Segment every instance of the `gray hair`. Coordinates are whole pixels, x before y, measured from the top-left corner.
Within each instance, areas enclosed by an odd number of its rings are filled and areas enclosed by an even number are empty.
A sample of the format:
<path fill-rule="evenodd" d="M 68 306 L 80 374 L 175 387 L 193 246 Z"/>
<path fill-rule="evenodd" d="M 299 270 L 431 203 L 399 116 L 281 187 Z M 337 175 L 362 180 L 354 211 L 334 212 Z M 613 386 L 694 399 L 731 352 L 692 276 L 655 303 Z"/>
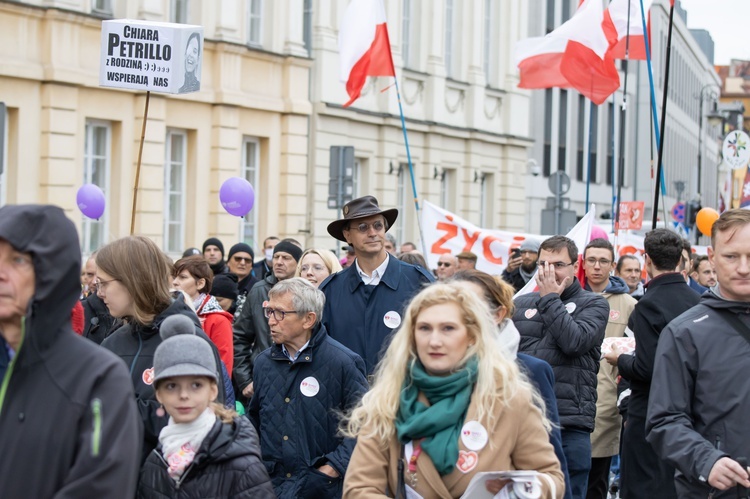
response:
<path fill-rule="evenodd" d="M 301 317 L 311 312 L 316 314 L 316 326 L 320 321 L 325 303 L 325 295 L 307 280 L 299 277 L 296 277 L 279 281 L 269 292 L 269 299 L 273 299 L 279 297 L 290 294 L 292 298 L 292 305 L 294 309 Z"/>
<path fill-rule="evenodd" d="M 397 245 L 397 242 L 395 236 L 391 233 L 387 232 L 385 235 L 386 239 L 394 245 L 394 249 Z"/>

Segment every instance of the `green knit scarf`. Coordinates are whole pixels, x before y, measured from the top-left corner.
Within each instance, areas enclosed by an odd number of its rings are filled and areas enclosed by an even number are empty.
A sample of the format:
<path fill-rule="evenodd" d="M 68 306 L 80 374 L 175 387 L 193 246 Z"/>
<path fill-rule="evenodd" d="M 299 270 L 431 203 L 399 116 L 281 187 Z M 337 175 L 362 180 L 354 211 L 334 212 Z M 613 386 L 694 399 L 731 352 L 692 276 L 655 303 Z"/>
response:
<path fill-rule="evenodd" d="M 428 454 L 438 472 L 443 476 L 452 472 L 459 455 L 458 442 L 477 376 L 478 366 L 477 358 L 471 358 L 461 370 L 447 376 L 431 376 L 425 370 L 420 361 L 416 362 L 406 380 L 400 396 L 400 405 L 395 424 L 398 438 L 401 442 L 422 439 L 421 446 L 424 452 Z M 418 401 L 418 393 L 423 393 L 432 405 L 428 406 Z"/>

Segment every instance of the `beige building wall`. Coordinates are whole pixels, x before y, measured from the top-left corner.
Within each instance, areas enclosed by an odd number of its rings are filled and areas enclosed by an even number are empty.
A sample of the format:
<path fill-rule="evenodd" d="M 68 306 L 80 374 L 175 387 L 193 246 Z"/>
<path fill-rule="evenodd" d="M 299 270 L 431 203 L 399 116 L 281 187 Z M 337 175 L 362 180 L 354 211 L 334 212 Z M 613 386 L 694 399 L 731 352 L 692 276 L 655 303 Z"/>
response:
<path fill-rule="evenodd" d="M 308 213 L 305 184 L 307 174 L 309 97 L 308 90 L 310 63 L 302 41 L 302 7 L 294 2 L 265 2 L 262 47 L 248 47 L 246 1 L 190 2 L 189 21 L 205 26 L 205 41 L 200 92 L 179 96 L 151 93 L 140 174 L 135 232 L 150 236 L 165 248 L 165 167 L 168 131 L 179 131 L 187 136 L 185 207 L 180 248 L 199 246 L 207 236 L 219 236 L 228 247 L 239 240 L 241 220 L 226 213 L 220 205 L 218 192 L 223 180 L 242 174 L 243 142 L 248 137 L 258 141 L 259 158 L 255 208 L 250 213 L 257 220 L 255 243 L 270 234 L 295 237 L 306 243 Z M 7 163 L 2 185 L 5 203 L 51 203 L 63 207 L 80 229 L 85 229 L 84 218 L 76 206 L 76 192 L 83 182 L 87 122 L 109 126 L 107 203 L 104 243 L 129 234 L 134 181 L 146 99 L 146 93 L 98 87 L 100 31 L 102 18 L 127 17 L 168 22 L 170 1 L 113 1 L 113 15 L 98 17 L 91 13 L 91 1 L 0 2 L 0 99 L 8 107 Z"/>

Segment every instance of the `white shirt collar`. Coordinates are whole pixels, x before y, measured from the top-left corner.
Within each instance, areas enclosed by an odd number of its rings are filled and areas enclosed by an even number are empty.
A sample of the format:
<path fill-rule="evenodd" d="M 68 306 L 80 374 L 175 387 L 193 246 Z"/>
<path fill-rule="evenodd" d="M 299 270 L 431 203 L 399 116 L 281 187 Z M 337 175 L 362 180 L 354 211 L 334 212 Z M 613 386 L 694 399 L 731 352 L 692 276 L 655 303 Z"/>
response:
<path fill-rule="evenodd" d="M 389 260 L 390 256 L 386 251 L 386 258 L 373 272 L 372 276 L 367 275 L 360 267 L 358 264 L 358 259 L 355 259 L 355 264 L 358 274 L 366 286 L 367 285 L 378 285 L 388 265 Z"/>

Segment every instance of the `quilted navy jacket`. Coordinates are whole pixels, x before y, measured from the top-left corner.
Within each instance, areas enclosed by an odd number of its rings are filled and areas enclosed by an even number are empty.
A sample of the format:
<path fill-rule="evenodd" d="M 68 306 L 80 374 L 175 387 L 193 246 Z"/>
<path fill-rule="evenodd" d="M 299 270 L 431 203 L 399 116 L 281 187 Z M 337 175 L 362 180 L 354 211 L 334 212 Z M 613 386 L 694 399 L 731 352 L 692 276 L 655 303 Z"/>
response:
<path fill-rule="evenodd" d="M 329 336 L 324 326 L 318 325 L 313 331 L 308 347 L 302 351 L 294 362 L 290 361 L 282 351 L 281 345 L 275 345 L 261 353 L 255 361 L 253 377 L 254 381 L 254 394 L 249 407 L 248 416 L 257 429 L 260 436 L 262 457 L 279 498 L 335 498 L 341 496 L 343 480 L 355 443 L 354 439 L 345 439 L 338 434 L 339 414 L 354 406 L 368 388 L 363 360 L 356 354 Z M 339 474 L 340 478 L 332 478 L 315 469 L 324 464 L 332 466 Z"/>

